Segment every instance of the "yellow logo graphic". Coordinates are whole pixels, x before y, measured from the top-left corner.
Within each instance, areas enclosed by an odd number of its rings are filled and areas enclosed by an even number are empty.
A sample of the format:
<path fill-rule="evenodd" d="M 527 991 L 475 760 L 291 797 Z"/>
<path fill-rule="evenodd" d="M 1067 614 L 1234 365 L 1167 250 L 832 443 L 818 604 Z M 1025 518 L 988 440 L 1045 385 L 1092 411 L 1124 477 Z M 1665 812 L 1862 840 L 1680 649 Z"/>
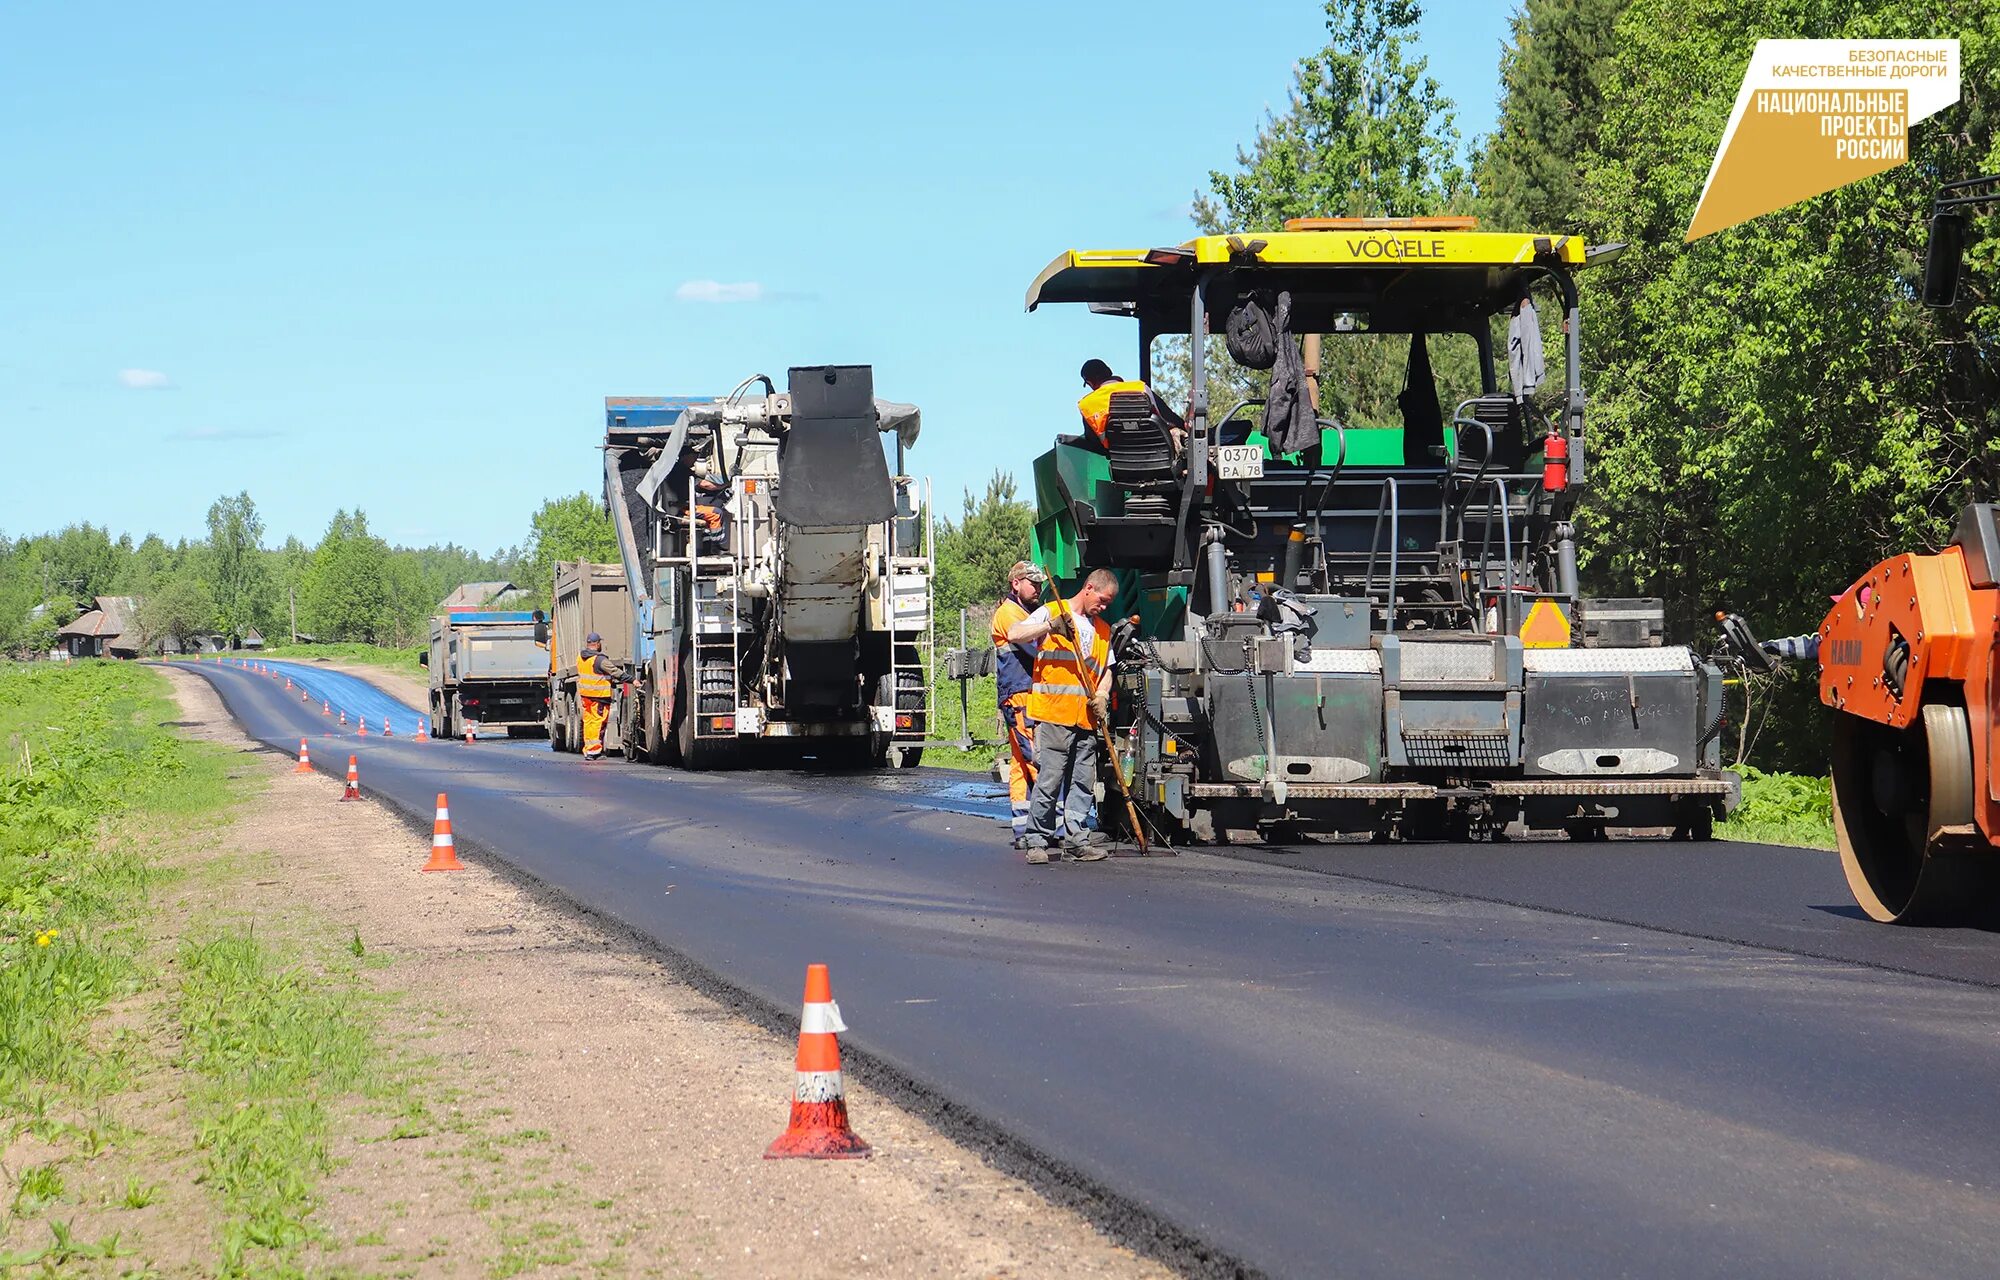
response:
<path fill-rule="evenodd" d="M 1685 239 L 1691 241 L 1902 164 L 1908 159 L 1908 127 L 1950 106 L 1959 99 L 1960 54 L 1957 40 L 1759 40 Z"/>

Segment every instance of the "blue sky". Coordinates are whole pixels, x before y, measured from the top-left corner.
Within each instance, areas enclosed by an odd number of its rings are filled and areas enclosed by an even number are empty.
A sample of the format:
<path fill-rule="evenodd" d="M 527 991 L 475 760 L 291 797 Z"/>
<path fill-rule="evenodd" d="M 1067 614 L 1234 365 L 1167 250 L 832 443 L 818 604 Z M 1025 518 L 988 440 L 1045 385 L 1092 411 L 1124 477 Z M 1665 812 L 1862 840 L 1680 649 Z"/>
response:
<path fill-rule="evenodd" d="M 998 468 L 1016 472 L 1073 422 L 1076 366 L 1090 353 L 1130 362 L 1128 326 L 1065 307 L 1022 312 L 1024 287 L 1057 251 L 1185 239 L 1191 198 L 1284 97 L 1294 60 L 1325 42 L 1315 3 L 865 4 L 387 4 L 365 0 L 337 5 L 12 5 L 0 19 L 0 435 L 0 530 L 19 535 L 86 519 L 122 531 L 195 536 L 215 495 L 247 488 L 264 514 L 270 539 L 318 539 L 335 508 L 359 506 L 392 542 L 511 545 L 542 498 L 597 487 L 604 394 L 717 394 L 748 373 L 828 361 L 874 363 L 879 393 L 923 406 L 926 426 L 912 469 L 934 475 L 943 510 Z M 1430 0 L 1421 41 L 1469 136 L 1491 129 L 1508 9 L 1496 0 Z"/>

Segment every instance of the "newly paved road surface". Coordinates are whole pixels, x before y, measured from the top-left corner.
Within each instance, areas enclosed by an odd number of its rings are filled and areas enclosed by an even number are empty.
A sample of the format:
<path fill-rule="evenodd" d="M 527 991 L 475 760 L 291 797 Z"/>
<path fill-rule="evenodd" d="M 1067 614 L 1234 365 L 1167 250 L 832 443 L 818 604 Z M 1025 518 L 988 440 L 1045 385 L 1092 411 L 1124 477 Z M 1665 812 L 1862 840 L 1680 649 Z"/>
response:
<path fill-rule="evenodd" d="M 1288 854 L 1252 848 L 1030 869 L 1006 848 L 982 787 L 939 776 L 702 775 L 552 754 L 543 743 L 426 744 L 338 737 L 317 761 L 326 769 L 360 752 L 363 786 L 421 813 L 447 789 L 456 831 L 560 890 L 780 1006 L 795 1003 L 805 963 L 828 961 L 853 1043 L 1250 1266 L 1292 1276 L 1990 1277 L 2000 1272 L 2000 935 L 1889 929 L 1857 919 L 1830 854 L 1731 844 L 1309 846 Z M 325 720 L 279 680 L 205 662 L 199 666 L 254 735 L 288 751 Z"/>

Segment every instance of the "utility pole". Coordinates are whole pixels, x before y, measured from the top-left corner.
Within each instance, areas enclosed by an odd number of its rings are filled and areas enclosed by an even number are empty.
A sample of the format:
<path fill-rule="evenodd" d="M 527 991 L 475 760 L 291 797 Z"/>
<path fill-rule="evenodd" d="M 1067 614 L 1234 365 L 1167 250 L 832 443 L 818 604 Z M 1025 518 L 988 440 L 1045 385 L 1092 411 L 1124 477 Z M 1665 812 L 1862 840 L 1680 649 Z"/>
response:
<path fill-rule="evenodd" d="M 291 585 L 288 589 L 290 605 L 290 623 L 291 643 L 295 645 L 298 643 L 298 638 L 296 612 L 296 587 Z"/>

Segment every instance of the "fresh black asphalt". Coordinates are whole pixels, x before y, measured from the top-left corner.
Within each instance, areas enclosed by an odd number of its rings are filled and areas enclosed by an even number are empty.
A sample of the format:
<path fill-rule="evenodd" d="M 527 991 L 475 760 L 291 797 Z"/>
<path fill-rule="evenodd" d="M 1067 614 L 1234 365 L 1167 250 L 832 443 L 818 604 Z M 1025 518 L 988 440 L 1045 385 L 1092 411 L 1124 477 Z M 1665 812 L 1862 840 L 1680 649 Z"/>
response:
<path fill-rule="evenodd" d="M 1992 1276 L 2000 1241 L 2000 935 L 1884 928 L 1857 918 L 1832 855 L 1751 845 L 1662 843 L 1259 847 L 1031 868 L 1009 850 L 973 786 L 947 775 L 697 774 L 554 754 L 539 742 L 426 743 L 335 735 L 314 758 L 331 773 L 359 753 L 363 789 L 419 814 L 447 790 L 457 833 L 523 873 L 772 1006 L 794 1006 L 807 962 L 829 962 L 853 1046 L 1065 1169 L 1252 1269 L 1293 1276 Z M 253 735 L 282 750 L 327 725 L 275 679 L 205 662 L 198 666 Z"/>

